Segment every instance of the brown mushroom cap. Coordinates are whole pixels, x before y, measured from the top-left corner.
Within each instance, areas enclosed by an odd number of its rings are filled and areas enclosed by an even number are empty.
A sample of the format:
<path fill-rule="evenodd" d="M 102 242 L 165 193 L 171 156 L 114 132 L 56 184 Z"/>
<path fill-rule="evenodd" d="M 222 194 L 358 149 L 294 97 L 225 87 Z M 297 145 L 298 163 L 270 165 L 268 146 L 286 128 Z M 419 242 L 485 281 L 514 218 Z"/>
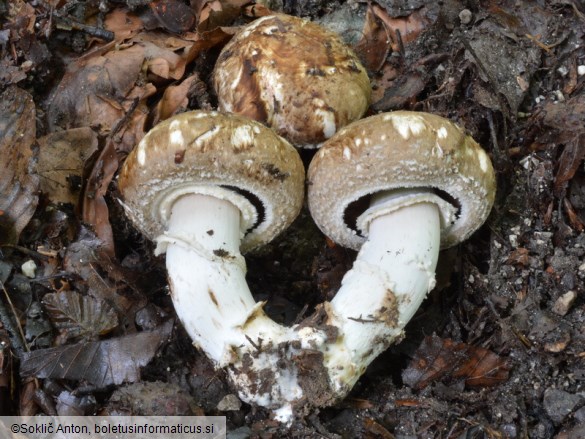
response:
<path fill-rule="evenodd" d="M 331 136 L 341 127 L 362 117 L 370 104 L 371 86 L 366 71 L 352 50 L 345 45 L 338 35 L 310 21 L 282 14 L 260 18 L 239 31 L 224 48 L 217 61 L 212 78 L 221 110 L 240 114 L 265 123 L 298 147 L 316 146 Z"/>
<path fill-rule="evenodd" d="M 223 192 L 232 193 L 238 198 L 247 197 L 258 212 L 254 220 L 246 219 L 251 227 L 242 240 L 241 248 L 243 252 L 268 242 L 289 225 L 300 211 L 304 190 L 304 167 L 295 148 L 264 125 L 239 116 L 205 111 L 193 111 L 177 115 L 155 126 L 129 155 L 119 175 L 119 186 L 126 212 L 138 229 L 151 239 L 158 237 L 166 230 L 172 202 L 179 197 L 191 193 L 214 194 L 213 189 L 223 188 Z"/>
<path fill-rule="evenodd" d="M 357 231 L 356 217 L 368 207 L 369 196 L 376 193 L 406 188 L 428 188 L 456 207 L 456 217 L 452 224 L 444 224 L 441 236 L 441 248 L 450 247 L 465 239 L 485 221 L 494 202 L 496 187 L 494 171 L 490 159 L 483 149 L 459 127 L 445 118 L 426 113 L 398 111 L 373 116 L 348 125 L 326 142 L 312 160 L 308 172 L 308 202 L 311 213 L 316 223 L 324 233 L 339 244 L 358 250 L 365 240 L 367 231 Z"/>

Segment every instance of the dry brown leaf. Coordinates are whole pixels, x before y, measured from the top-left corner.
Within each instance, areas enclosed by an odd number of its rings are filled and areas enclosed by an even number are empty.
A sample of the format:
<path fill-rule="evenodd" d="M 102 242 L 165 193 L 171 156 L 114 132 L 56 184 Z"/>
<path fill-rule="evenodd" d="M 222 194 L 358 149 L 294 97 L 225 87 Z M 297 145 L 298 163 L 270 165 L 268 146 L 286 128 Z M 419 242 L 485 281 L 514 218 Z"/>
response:
<path fill-rule="evenodd" d="M 42 302 L 50 320 L 53 325 L 60 333 L 62 340 L 76 339 L 80 338 L 89 339 L 94 339 L 111 331 L 118 326 L 118 318 L 116 312 L 105 301 L 82 295 L 73 291 L 63 291 L 58 293 L 49 293 L 44 296 Z"/>
<path fill-rule="evenodd" d="M 101 48 L 78 59 L 70 68 L 59 85 L 49 105 L 48 119 L 50 132 L 79 127 L 92 127 L 100 134 L 106 137 L 121 119 L 125 122 L 115 135 L 116 149 L 121 152 L 128 152 L 143 137 L 148 113 L 147 99 L 157 91 L 151 83 L 145 83 L 142 69 L 146 54 L 145 48 L 139 44 L 136 44 L 116 51 L 112 45 L 107 45 L 108 49 Z M 131 108 L 135 109 L 129 117 L 127 113 Z"/>
<path fill-rule="evenodd" d="M 126 40 L 138 34 L 145 27 L 141 19 L 126 9 L 122 8 L 115 8 L 107 15 L 104 21 L 104 28 L 110 31 L 114 32 L 116 41 Z"/>
<path fill-rule="evenodd" d="M 110 140 L 108 140 L 95 161 L 84 186 L 82 197 L 82 218 L 85 223 L 92 226 L 97 236 L 102 242 L 102 249 L 111 257 L 115 257 L 115 249 L 113 235 L 109 219 L 109 211 L 104 197 L 108 191 L 108 187 L 114 175 L 118 168 L 119 163 L 114 142 Z"/>
<path fill-rule="evenodd" d="M 366 433 L 366 437 L 370 438 L 383 439 L 395 439 L 395 436 L 391 433 L 384 427 L 374 419 L 370 417 L 365 417 L 363 421 L 364 428 Z"/>
<path fill-rule="evenodd" d="M 410 70 L 407 75 L 401 75 L 388 86 L 384 90 L 381 86 L 373 95 L 373 100 L 372 108 L 377 111 L 388 111 L 402 109 L 410 107 L 416 102 L 416 98 L 424 89 L 427 84 L 427 78 L 422 74 L 418 72 Z M 383 90 L 384 92 L 381 97 L 379 92 Z M 375 100 L 377 96 L 379 99 Z"/>
<path fill-rule="evenodd" d="M 407 16 L 395 17 L 391 17 L 385 9 L 377 4 L 372 4 L 372 12 L 381 20 L 385 23 L 386 27 L 389 31 L 389 35 L 391 39 L 390 43 L 393 51 L 400 51 L 400 42 L 405 45 L 417 39 L 421 32 L 427 28 L 431 23 L 427 8 L 423 7 L 414 11 Z"/>
<path fill-rule="evenodd" d="M 50 134 L 38 140 L 39 146 L 39 152 L 37 168 L 37 172 L 40 178 L 40 190 L 46 194 L 52 203 L 70 203 L 77 206 L 80 194 L 79 190 L 82 178 L 84 164 L 98 149 L 98 141 L 96 133 L 88 127 L 82 127 Z"/>
<path fill-rule="evenodd" d="M 449 339 L 442 339 L 434 335 L 425 338 L 409 365 L 403 372 L 402 376 L 404 383 L 415 389 L 421 389 L 427 386 L 432 382 L 447 377 L 464 379 L 467 386 L 480 387 L 495 386 L 508 379 L 509 367 L 504 359 L 486 349 L 462 343 L 456 343 Z"/>
<path fill-rule="evenodd" d="M 195 23 L 195 15 L 192 9 L 179 0 L 155 0 L 150 3 L 150 8 L 160 27 L 170 32 L 179 34 L 192 29 Z"/>
<path fill-rule="evenodd" d="M 372 4 L 369 4 L 367 9 L 361 38 L 355 46 L 355 51 L 358 56 L 364 65 L 369 71 L 378 72 L 384 64 L 391 48 L 390 32 L 385 23 L 375 12 Z"/>
<path fill-rule="evenodd" d="M 49 106 L 49 127 L 52 132 L 58 128 L 65 129 L 100 125 L 102 132 L 107 133 L 117 120 L 125 113 L 119 108 L 131 105 L 126 98 L 131 92 L 139 78 L 145 57 L 145 49 L 137 44 L 122 50 L 111 50 L 104 54 L 97 53 L 92 56 L 83 57 L 72 66 L 61 81 Z M 110 104 L 112 100 L 120 104 L 114 107 Z"/>
<path fill-rule="evenodd" d="M 201 33 L 211 31 L 219 27 L 230 25 L 241 13 L 241 8 L 251 2 L 248 0 L 194 0 L 195 8 L 198 18 L 197 31 Z"/>
<path fill-rule="evenodd" d="M 24 417 L 29 416 L 33 416 L 37 413 L 38 409 L 36 402 L 35 404 L 34 395 L 39 385 L 38 381 L 31 378 L 27 379 L 24 379 L 21 385 L 19 399 L 20 397 L 20 401 L 18 409 L 19 414 Z"/>
<path fill-rule="evenodd" d="M 530 259 L 529 254 L 529 250 L 523 247 L 519 247 L 511 252 L 508 257 L 507 264 L 515 264 L 523 266 L 528 266 Z"/>
<path fill-rule="evenodd" d="M 140 44 L 144 47 L 144 54 L 146 62 L 146 65 L 151 73 L 164 79 L 173 79 L 177 80 L 181 78 L 185 72 L 186 62 L 182 57 L 173 51 L 175 48 L 170 48 L 162 47 L 150 42 L 145 41 Z M 177 40 L 169 40 L 173 42 Z"/>
<path fill-rule="evenodd" d="M 554 191 L 555 195 L 560 196 L 566 188 L 568 183 L 575 175 L 585 158 L 585 127 L 581 127 L 580 134 L 579 131 L 574 132 L 574 138 L 565 145 L 562 153 L 559 159 L 558 166 L 558 170 L 555 176 L 554 185 Z M 585 122 L 585 113 L 583 119 Z"/>
<path fill-rule="evenodd" d="M 535 116 L 537 126 L 543 125 L 551 130 L 544 130 L 547 135 L 546 142 L 564 144 L 562 152 L 558 160 L 558 165 L 554 179 L 553 191 L 556 197 L 564 197 L 567 188 L 575 176 L 585 157 L 585 94 L 580 94 L 563 102 L 547 101 Z M 567 214 L 571 215 L 570 208 L 565 207 Z"/>
<path fill-rule="evenodd" d="M 566 213 L 568 217 L 571 227 L 578 232 L 582 232 L 585 228 L 585 223 L 581 219 L 569 199 L 565 198 L 563 200 L 563 206 Z"/>
<path fill-rule="evenodd" d="M 195 41 L 185 54 L 185 61 L 189 63 L 196 59 L 202 52 L 227 41 L 237 32 L 237 28 L 231 27 L 220 27 L 208 32 L 201 33 L 199 40 Z"/>
<path fill-rule="evenodd" d="M 188 93 L 194 82 L 199 80 L 198 75 L 191 75 L 179 84 L 170 86 L 167 87 L 161 99 L 153 110 L 152 124 L 155 125 L 161 121 L 166 119 L 173 115 L 186 109 L 188 105 L 189 101 Z"/>
<path fill-rule="evenodd" d="M 34 156 L 32 148 L 36 135 L 35 123 L 36 113 L 35 106 L 30 94 L 15 86 L 9 86 L 0 96 L 0 243 L 16 243 L 20 234 L 33 215 L 38 202 L 38 194 L 39 178 L 32 170 Z"/>
<path fill-rule="evenodd" d="M 173 319 L 151 331 L 147 331 L 109 340 L 69 345 L 53 348 L 37 350 L 23 355 L 20 372 L 23 377 L 33 376 L 37 378 L 52 379 L 84 380 L 100 389 L 113 384 L 119 385 L 125 382 L 134 382 L 140 379 L 140 369 L 150 362 L 158 350 L 169 339 L 173 326 Z"/>
<path fill-rule="evenodd" d="M 82 291 L 86 289 L 87 293 L 98 300 L 106 301 L 112 305 L 118 313 L 122 325 L 126 328 L 132 328 L 135 324 L 135 315 L 137 310 L 143 308 L 146 304 L 146 298 L 133 293 L 127 286 L 131 281 L 129 273 L 125 272 L 116 259 L 110 258 L 102 249 L 102 242 L 86 228 L 82 228 L 78 240 L 69 245 L 63 263 L 65 270 L 76 275 L 82 280 L 75 283 L 76 289 Z M 125 288 L 124 294 L 120 294 L 119 290 Z"/>
<path fill-rule="evenodd" d="M 250 4 L 252 5 L 245 6 L 242 11 L 243 15 L 250 18 L 258 18 L 274 14 L 275 12 L 271 10 L 265 6 L 261 4 Z"/>

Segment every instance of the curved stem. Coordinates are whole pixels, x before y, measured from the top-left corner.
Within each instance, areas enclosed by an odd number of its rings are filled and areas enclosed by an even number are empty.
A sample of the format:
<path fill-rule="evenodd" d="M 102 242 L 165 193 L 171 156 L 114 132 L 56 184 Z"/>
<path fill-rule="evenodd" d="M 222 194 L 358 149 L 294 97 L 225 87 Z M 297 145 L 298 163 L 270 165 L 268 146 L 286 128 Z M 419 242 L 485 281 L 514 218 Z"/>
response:
<path fill-rule="evenodd" d="M 229 366 L 229 373 L 244 400 L 273 408 L 285 407 L 283 416 L 288 417 L 292 414 L 289 402 L 300 398 L 303 394 L 296 381 L 295 371 L 279 371 L 277 365 L 282 354 L 276 347 L 298 338 L 293 329 L 279 325 L 266 316 L 262 309 L 263 303 L 256 303 L 245 280 L 245 262 L 239 250 L 241 236 L 240 227 L 240 212 L 232 203 L 211 196 L 194 194 L 184 196 L 177 200 L 172 207 L 167 233 L 158 240 L 166 241 L 166 262 L 172 299 L 177 313 L 185 328 L 195 344 L 219 367 Z M 263 382 L 270 382 L 268 390 Z"/>
<path fill-rule="evenodd" d="M 262 309 L 263 303 L 255 303 L 245 279 L 245 262 L 239 250 L 241 235 L 239 210 L 230 202 L 207 195 L 186 195 L 177 200 L 172 207 L 167 233 L 160 238 L 167 246 L 166 260 L 172 298 L 178 315 L 192 339 L 218 367 L 227 366 L 230 377 L 243 400 L 273 409 L 281 421 L 290 421 L 294 404 L 303 402 L 315 405 L 327 404 L 346 395 L 373 359 L 401 336 L 404 327 L 434 284 L 434 274 L 439 250 L 440 220 L 437 206 L 431 202 L 422 202 L 389 211 L 385 210 L 369 222 L 369 238 L 360 251 L 352 269 L 345 275 L 341 288 L 333 300 L 319 307 L 316 315 L 289 329 L 279 325 L 266 316 Z M 372 210 L 390 203 L 383 199 L 375 202 Z M 395 194 L 390 202 L 396 203 Z"/>
<path fill-rule="evenodd" d="M 168 244 L 166 255 L 166 263 L 173 302 L 177 313 L 185 328 L 195 343 L 216 363 L 224 365 L 229 362 L 229 343 L 240 344 L 243 337 L 232 329 L 242 322 L 251 311 L 255 303 L 245 281 L 245 268 L 234 262 L 239 254 L 240 228 L 239 211 L 230 203 L 213 197 L 198 195 L 190 195 L 181 198 L 173 205 L 166 237 Z M 226 294 L 227 290 L 235 294 Z"/>
<path fill-rule="evenodd" d="M 360 250 L 352 268 L 343 278 L 341 287 L 331 303 L 334 325 L 340 329 L 339 342 L 330 351 L 331 363 L 328 367 L 332 374 L 332 380 L 338 388 L 351 388 L 372 360 L 390 345 L 402 336 L 403 330 L 435 283 L 435 272 L 440 245 L 440 220 L 438 208 L 434 203 L 423 202 L 404 207 L 378 217 L 371 221 L 366 242 Z"/>

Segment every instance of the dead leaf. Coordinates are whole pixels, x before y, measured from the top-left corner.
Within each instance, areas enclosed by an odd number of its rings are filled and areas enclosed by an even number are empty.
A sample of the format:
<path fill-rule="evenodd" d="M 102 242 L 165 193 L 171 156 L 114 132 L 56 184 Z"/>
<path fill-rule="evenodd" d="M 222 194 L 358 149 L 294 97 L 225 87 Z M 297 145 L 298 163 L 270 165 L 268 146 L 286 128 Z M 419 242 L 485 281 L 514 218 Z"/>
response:
<path fill-rule="evenodd" d="M 48 135 L 38 140 L 39 146 L 39 154 L 37 168 L 37 172 L 40 178 L 40 190 L 46 194 L 53 203 L 70 203 L 76 206 L 80 196 L 79 190 L 81 185 L 84 163 L 98 150 L 98 142 L 96 132 L 87 127 L 83 127 L 58 132 Z"/>
<path fill-rule="evenodd" d="M 113 384 L 118 385 L 127 382 L 134 382 L 140 379 L 140 369 L 150 362 L 158 350 L 169 339 L 173 326 L 172 319 L 152 331 L 147 331 L 109 340 L 77 344 L 39 350 L 24 354 L 21 363 L 21 376 L 26 377 L 33 376 L 37 378 L 52 379 L 84 380 L 100 389 Z"/>
<path fill-rule="evenodd" d="M 63 77 L 49 105 L 48 118 L 49 126 L 51 133 L 60 129 L 95 126 L 100 127 L 100 132 L 107 134 L 116 121 L 123 117 L 126 108 L 131 105 L 132 100 L 128 98 L 135 87 L 140 75 L 145 57 L 145 49 L 139 45 L 133 45 L 123 50 L 111 50 L 103 55 L 98 53 L 91 57 L 80 58 Z M 148 98 L 147 89 L 139 87 L 143 92 L 144 99 Z"/>
<path fill-rule="evenodd" d="M 413 388 L 419 390 L 427 386 L 432 382 L 447 377 L 464 379 L 467 386 L 480 387 L 495 386 L 508 379 L 509 367 L 505 361 L 496 354 L 486 349 L 462 343 L 456 343 L 449 339 L 443 339 L 434 335 L 425 338 L 421 345 L 416 351 L 412 360 L 409 365 L 403 372 L 402 376 L 404 383 Z"/>
<path fill-rule="evenodd" d="M 507 264 L 515 264 L 520 265 L 524 267 L 528 266 L 530 259 L 529 254 L 529 250 L 523 247 L 519 247 L 511 252 L 508 257 Z"/>
<path fill-rule="evenodd" d="M 563 205 L 564 209 L 567 214 L 571 227 L 578 232 L 582 232 L 585 228 L 585 224 L 581 219 L 571 203 L 568 198 L 563 198 Z"/>
<path fill-rule="evenodd" d="M 152 123 L 154 126 L 161 121 L 166 119 L 175 114 L 185 110 L 187 108 L 189 101 L 189 92 L 194 83 L 200 80 L 196 74 L 187 77 L 184 81 L 176 85 L 172 85 L 167 87 L 161 99 L 153 110 Z"/>
<path fill-rule="evenodd" d="M 173 79 L 177 80 L 181 78 L 185 71 L 186 63 L 183 57 L 174 52 L 175 48 L 161 47 L 153 43 L 144 40 L 141 44 L 143 46 L 144 50 L 145 63 L 151 73 L 163 79 Z M 171 39 L 171 42 L 176 41 Z"/>
<path fill-rule="evenodd" d="M 81 416 L 85 415 L 85 411 L 83 405 L 84 400 L 82 397 L 78 396 L 67 390 L 65 390 L 59 394 L 56 399 L 56 411 L 59 416 Z"/>
<path fill-rule="evenodd" d="M 170 32 L 179 34 L 187 31 L 191 29 L 195 22 L 195 15 L 192 9 L 183 3 L 177 0 L 155 0 L 150 3 L 150 8 L 154 16 L 162 28 Z"/>
<path fill-rule="evenodd" d="M 115 8 L 109 13 L 107 15 L 104 21 L 104 28 L 110 31 L 114 32 L 116 41 L 126 40 L 138 34 L 144 27 L 144 25 L 141 19 L 126 9 L 122 8 Z"/>
<path fill-rule="evenodd" d="M 565 145 L 562 153 L 559 159 L 558 166 L 558 170 L 555 176 L 554 185 L 554 191 L 555 195 L 560 196 L 566 189 L 568 183 L 575 175 L 585 158 L 585 127 L 581 127 L 579 131 L 574 132 L 574 138 Z"/>
<path fill-rule="evenodd" d="M 384 439 L 395 439 L 395 436 L 391 433 L 384 427 L 374 419 L 370 417 L 366 417 L 363 421 L 363 425 L 367 436 L 365 436 L 369 438 Z"/>
<path fill-rule="evenodd" d="M 35 106 L 30 94 L 15 86 L 9 86 L 0 96 L 0 243 L 16 243 L 20 234 L 33 215 L 38 202 L 38 195 L 39 179 L 32 169 L 34 158 L 32 147 L 36 136 L 35 121 L 36 115 Z"/>
<path fill-rule="evenodd" d="M 118 318 L 116 312 L 105 301 L 82 295 L 74 291 L 65 291 L 57 293 L 49 293 L 44 296 L 42 302 L 50 320 L 53 325 L 61 334 L 63 340 L 80 338 L 94 339 L 111 331 L 118 326 Z"/>
<path fill-rule="evenodd" d="M 427 77 L 420 72 L 410 71 L 408 75 L 402 75 L 396 80 L 392 82 L 392 85 L 385 88 L 383 95 L 373 102 L 372 108 L 377 111 L 388 111 L 402 109 L 408 107 L 416 102 L 416 98 L 424 89 L 427 84 Z M 374 99 L 380 95 L 377 92 Z"/>
<path fill-rule="evenodd" d="M 488 387 L 497 386 L 508 379 L 510 368 L 506 361 L 493 352 L 483 348 L 464 344 L 457 345 L 465 351 L 465 360 L 453 373 L 453 378 L 464 378 L 466 387 Z"/>
<path fill-rule="evenodd" d="M 131 276 L 121 268 L 117 260 L 108 256 L 102 249 L 102 242 L 90 231 L 86 228 L 82 227 L 77 241 L 70 244 L 67 249 L 63 263 L 65 270 L 82 279 L 74 283 L 75 289 L 81 291 L 87 291 L 87 294 L 101 301 L 106 301 L 114 307 L 121 321 L 121 325 L 126 328 L 134 328 L 136 311 L 146 306 L 146 299 L 127 286 L 131 281 Z M 118 293 L 121 289 L 124 294 Z"/>
<path fill-rule="evenodd" d="M 37 389 L 39 384 L 38 381 L 31 378 L 32 379 L 24 379 L 21 385 L 19 399 L 19 403 L 18 412 L 21 416 L 25 417 L 29 416 L 33 416 L 37 414 L 38 408 L 35 402 L 34 397 L 35 392 Z"/>
<path fill-rule="evenodd" d="M 382 7 L 376 4 L 372 4 L 372 11 L 378 18 L 384 22 L 389 32 L 391 46 L 393 51 L 401 52 L 401 45 L 405 45 L 416 40 L 421 33 L 431 24 L 436 20 L 435 14 L 430 12 L 426 5 L 413 11 L 407 15 L 396 16 L 392 16 Z"/>
<path fill-rule="evenodd" d="M 258 18 L 274 14 L 275 12 L 271 10 L 267 7 L 261 4 L 252 4 L 244 7 L 242 13 L 245 17 L 254 18 Z"/>
<path fill-rule="evenodd" d="M 221 27 L 208 32 L 205 32 L 200 35 L 199 40 L 195 41 L 185 54 L 185 59 L 187 63 L 189 63 L 196 59 L 202 52 L 225 42 L 231 38 L 237 31 L 237 28 Z"/>
<path fill-rule="evenodd" d="M 197 30 L 199 33 L 211 31 L 219 27 L 230 25 L 241 13 L 241 8 L 245 5 L 249 4 L 250 0 L 194 0 L 195 8 L 198 19 Z"/>
<path fill-rule="evenodd" d="M 114 175 L 118 168 L 118 159 L 114 143 L 110 138 L 106 143 L 96 160 L 91 170 L 84 186 L 82 197 L 82 218 L 85 223 L 92 226 L 97 236 L 102 242 L 102 249 L 111 257 L 115 257 L 115 248 L 112 229 L 110 224 L 108 207 L 104 197 L 108 191 L 108 187 Z"/>
<path fill-rule="evenodd" d="M 383 20 L 375 13 L 373 5 L 369 4 L 366 11 L 366 15 L 362 32 L 362 36 L 354 48 L 356 53 L 366 68 L 372 72 L 378 72 L 386 61 L 391 48 L 390 32 Z"/>

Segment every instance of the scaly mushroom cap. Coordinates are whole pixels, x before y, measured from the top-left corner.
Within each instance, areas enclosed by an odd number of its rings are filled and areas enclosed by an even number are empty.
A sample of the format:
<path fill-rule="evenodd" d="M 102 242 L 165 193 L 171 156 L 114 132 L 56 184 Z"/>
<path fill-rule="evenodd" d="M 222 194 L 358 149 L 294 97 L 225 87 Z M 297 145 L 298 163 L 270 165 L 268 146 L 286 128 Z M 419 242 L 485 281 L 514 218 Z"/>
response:
<path fill-rule="evenodd" d="M 245 252 L 271 240 L 291 223 L 300 211 L 304 189 L 304 170 L 302 162 L 295 148 L 264 125 L 239 116 L 205 111 L 193 111 L 177 115 L 155 126 L 129 155 L 119 175 L 119 186 L 126 212 L 137 228 L 152 240 L 165 232 L 173 201 L 181 196 L 192 193 L 202 193 L 228 199 L 241 209 L 245 233 L 240 249 Z"/>
<path fill-rule="evenodd" d="M 441 248 L 450 247 L 465 239 L 477 229 L 486 219 L 494 202 L 496 187 L 494 171 L 490 159 L 483 149 L 459 127 L 445 118 L 426 113 L 399 111 L 372 116 L 354 123 L 342 129 L 325 143 L 313 159 L 308 170 L 308 203 L 313 218 L 322 231 L 337 243 L 358 250 L 366 238 L 367 230 L 360 230 L 358 217 L 368 206 L 369 196 L 382 191 L 389 191 L 407 188 L 429 188 L 456 208 L 456 214 L 452 223 L 442 223 Z M 442 218 L 450 218 L 445 213 Z"/>
<path fill-rule="evenodd" d="M 330 137 L 341 127 L 362 117 L 370 104 L 371 86 L 367 73 L 352 50 L 345 45 L 338 35 L 306 20 L 281 14 L 259 18 L 238 32 L 224 48 L 219 57 L 213 73 L 213 84 L 218 96 L 220 109 L 249 117 L 267 124 L 292 143 L 300 147 L 314 147 Z"/>

